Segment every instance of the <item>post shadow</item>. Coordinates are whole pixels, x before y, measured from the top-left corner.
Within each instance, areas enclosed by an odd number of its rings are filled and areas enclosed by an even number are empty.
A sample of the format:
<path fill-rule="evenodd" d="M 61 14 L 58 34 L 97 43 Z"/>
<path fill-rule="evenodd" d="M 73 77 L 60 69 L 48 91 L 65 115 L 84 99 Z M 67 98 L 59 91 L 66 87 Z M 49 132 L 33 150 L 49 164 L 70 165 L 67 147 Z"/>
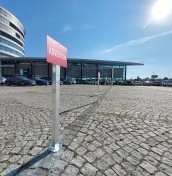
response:
<path fill-rule="evenodd" d="M 21 167 L 14 170 L 7 174 L 5 175 L 8 176 L 16 176 L 22 172 L 23 171 L 27 169 L 44 158 L 50 154 L 51 153 L 53 153 L 51 151 L 47 149 L 46 151 L 45 151 L 35 158 L 32 159 L 23 165 Z"/>

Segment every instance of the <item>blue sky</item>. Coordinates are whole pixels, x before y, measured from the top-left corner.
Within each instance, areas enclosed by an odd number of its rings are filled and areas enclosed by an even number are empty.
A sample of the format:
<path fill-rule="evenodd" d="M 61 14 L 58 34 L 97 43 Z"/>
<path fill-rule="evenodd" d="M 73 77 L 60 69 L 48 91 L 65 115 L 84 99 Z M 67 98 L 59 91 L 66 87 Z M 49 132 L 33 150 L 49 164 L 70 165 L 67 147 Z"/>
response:
<path fill-rule="evenodd" d="M 151 20 L 151 12 L 152 6 L 159 0 L 53 0 L 49 1 L 45 0 L 38 1 L 32 0 L 27 1 L 19 0 L 0 0 L 0 5 L 12 13 L 19 19 L 26 29 L 25 44 L 25 56 L 45 57 L 46 53 L 46 35 L 48 35 L 56 40 L 68 48 L 68 57 L 75 58 L 99 59 L 108 60 L 134 62 L 143 63 L 145 66 L 134 66 L 128 67 L 127 74 L 127 78 L 135 78 L 139 76 L 142 78 L 149 77 L 153 74 L 157 74 L 160 78 L 172 76 L 172 20 L 169 20 L 172 16 L 171 12 L 165 20 L 159 22 Z"/>

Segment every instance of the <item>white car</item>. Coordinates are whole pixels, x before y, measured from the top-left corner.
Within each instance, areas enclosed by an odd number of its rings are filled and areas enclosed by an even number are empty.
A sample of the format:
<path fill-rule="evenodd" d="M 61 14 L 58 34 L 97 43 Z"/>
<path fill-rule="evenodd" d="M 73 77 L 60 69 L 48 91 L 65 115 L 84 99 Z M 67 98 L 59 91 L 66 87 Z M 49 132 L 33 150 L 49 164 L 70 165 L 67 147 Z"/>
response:
<path fill-rule="evenodd" d="M 5 83 L 6 78 L 4 77 L 0 77 L 0 85 L 4 85 Z"/>
<path fill-rule="evenodd" d="M 142 86 L 144 84 L 140 81 L 135 81 L 133 84 L 133 85 L 138 86 Z"/>
<path fill-rule="evenodd" d="M 167 81 L 163 83 L 163 86 L 167 86 L 171 87 L 172 85 L 172 81 Z"/>

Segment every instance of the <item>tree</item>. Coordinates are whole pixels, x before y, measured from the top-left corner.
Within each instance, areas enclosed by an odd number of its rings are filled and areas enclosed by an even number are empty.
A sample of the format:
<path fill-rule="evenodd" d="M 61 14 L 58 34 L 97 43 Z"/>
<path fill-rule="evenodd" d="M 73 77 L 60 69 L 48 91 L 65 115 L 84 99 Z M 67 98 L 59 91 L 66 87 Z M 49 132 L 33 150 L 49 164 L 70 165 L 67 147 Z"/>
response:
<path fill-rule="evenodd" d="M 166 77 L 164 77 L 163 80 L 168 80 L 168 78 Z"/>

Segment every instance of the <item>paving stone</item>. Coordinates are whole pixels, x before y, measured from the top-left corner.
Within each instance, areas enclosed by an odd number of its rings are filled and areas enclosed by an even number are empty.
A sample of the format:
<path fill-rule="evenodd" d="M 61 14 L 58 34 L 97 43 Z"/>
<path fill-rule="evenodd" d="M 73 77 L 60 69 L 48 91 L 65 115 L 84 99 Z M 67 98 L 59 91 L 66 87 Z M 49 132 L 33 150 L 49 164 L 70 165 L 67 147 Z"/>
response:
<path fill-rule="evenodd" d="M 151 164 L 155 166 L 158 164 L 158 161 L 154 159 L 154 158 L 150 156 L 146 156 L 145 159 L 147 161 Z"/>
<path fill-rule="evenodd" d="M 93 162 L 96 158 L 97 157 L 93 154 L 95 153 L 90 152 L 86 153 L 83 157 L 89 162 Z"/>
<path fill-rule="evenodd" d="M 7 164 L 5 163 L 0 163 L 0 173 L 6 168 Z"/>
<path fill-rule="evenodd" d="M 116 174 L 120 176 L 124 176 L 126 173 L 122 167 L 120 165 L 116 164 L 112 167 L 113 171 L 115 171 Z"/>
<path fill-rule="evenodd" d="M 20 159 L 21 157 L 21 155 L 15 155 L 11 157 L 8 161 L 14 163 Z"/>
<path fill-rule="evenodd" d="M 3 176 L 3 175 L 6 176 L 7 175 L 8 176 L 12 176 L 19 170 L 20 166 L 21 165 L 13 164 L 11 165 L 10 165 L 0 174 Z"/>
<path fill-rule="evenodd" d="M 17 175 L 18 176 L 47 176 L 48 175 L 48 171 L 47 170 L 39 169 L 41 168 L 37 168 L 33 170 L 31 169 L 29 169 L 25 170 Z"/>
<path fill-rule="evenodd" d="M 103 170 L 104 171 L 108 169 L 109 167 L 109 165 L 102 159 L 97 160 L 94 164 L 94 166 L 100 170 L 101 172 Z"/>
<path fill-rule="evenodd" d="M 85 161 L 85 159 L 81 158 L 83 157 L 78 156 L 74 158 L 73 158 L 70 163 L 77 166 L 79 168 L 81 168 Z"/>
<path fill-rule="evenodd" d="M 104 151 L 102 149 L 98 149 L 93 152 L 98 158 L 99 158 L 103 156 L 104 155 Z"/>
<path fill-rule="evenodd" d="M 152 174 L 156 171 L 157 171 L 157 168 L 152 165 L 146 161 L 144 161 L 139 165 L 149 173 Z"/>
<path fill-rule="evenodd" d="M 67 166 L 67 162 L 63 161 L 64 160 L 55 159 L 54 164 L 53 165 L 50 169 L 51 172 L 56 174 L 60 174 L 60 172 L 64 170 L 65 166 Z"/>
<path fill-rule="evenodd" d="M 69 150 L 65 150 L 64 154 L 62 155 L 61 159 L 67 162 L 69 162 L 73 159 L 74 155 L 74 152 L 73 152 Z"/>
<path fill-rule="evenodd" d="M 19 159 L 18 162 L 18 163 L 22 165 L 26 163 L 32 159 L 32 156 L 25 155 Z"/>
<path fill-rule="evenodd" d="M 41 163 L 39 167 L 43 168 L 44 169 L 49 169 L 53 166 L 55 159 L 53 156 L 49 155 L 47 156 L 43 159 L 42 159 Z"/>
<path fill-rule="evenodd" d="M 77 153 L 82 156 L 88 151 L 83 147 L 82 146 L 80 147 L 76 150 L 76 154 Z"/>
<path fill-rule="evenodd" d="M 165 152 L 164 151 L 159 149 L 155 147 L 154 147 L 150 149 L 152 150 L 152 151 L 160 155 L 161 155 Z"/>
<path fill-rule="evenodd" d="M 97 174 L 95 173 L 99 170 L 98 169 L 88 163 L 87 162 L 81 170 L 81 172 L 83 175 L 92 176 Z"/>
<path fill-rule="evenodd" d="M 0 162 L 6 161 L 11 157 L 8 155 L 2 155 L 0 158 Z"/>
<path fill-rule="evenodd" d="M 30 150 L 29 154 L 33 155 L 34 156 L 39 154 L 43 149 L 40 147 L 35 147 L 31 150 Z"/>
<path fill-rule="evenodd" d="M 75 176 L 79 173 L 79 169 L 76 167 L 72 165 L 68 165 L 64 173 L 64 174 L 61 175 L 68 176 Z"/>
<path fill-rule="evenodd" d="M 161 172 L 158 172 L 154 175 L 157 176 L 165 176 L 167 175 Z"/>
<path fill-rule="evenodd" d="M 108 176 L 117 176 L 117 174 L 111 169 L 109 169 L 105 171 L 105 175 Z"/>
<path fill-rule="evenodd" d="M 126 158 L 128 162 L 132 164 L 132 165 L 136 165 L 135 166 L 139 164 L 140 161 L 136 158 L 132 156 L 130 156 Z"/>

